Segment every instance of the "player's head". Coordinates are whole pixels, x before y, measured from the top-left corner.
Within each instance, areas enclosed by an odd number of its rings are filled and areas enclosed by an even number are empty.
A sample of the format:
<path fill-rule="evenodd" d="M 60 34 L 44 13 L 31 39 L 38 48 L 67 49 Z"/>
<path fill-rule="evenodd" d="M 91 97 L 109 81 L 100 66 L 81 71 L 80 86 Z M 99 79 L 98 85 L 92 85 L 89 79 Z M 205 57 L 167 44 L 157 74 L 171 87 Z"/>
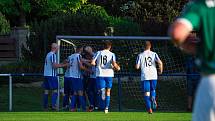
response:
<path fill-rule="evenodd" d="M 145 41 L 144 44 L 144 49 L 147 50 L 151 49 L 151 42 L 149 41 Z"/>
<path fill-rule="evenodd" d="M 88 53 L 93 53 L 93 50 L 91 46 L 87 46 L 84 48 L 84 52 L 85 51 Z"/>
<path fill-rule="evenodd" d="M 81 53 L 83 50 L 83 46 L 79 45 L 77 46 L 76 47 L 76 51 L 77 53 Z"/>
<path fill-rule="evenodd" d="M 104 41 L 103 44 L 104 49 L 110 50 L 112 46 L 112 43 L 109 41 Z"/>
<path fill-rule="evenodd" d="M 57 43 L 52 43 L 51 46 L 51 51 L 56 52 L 57 51 L 59 47 L 58 47 Z"/>

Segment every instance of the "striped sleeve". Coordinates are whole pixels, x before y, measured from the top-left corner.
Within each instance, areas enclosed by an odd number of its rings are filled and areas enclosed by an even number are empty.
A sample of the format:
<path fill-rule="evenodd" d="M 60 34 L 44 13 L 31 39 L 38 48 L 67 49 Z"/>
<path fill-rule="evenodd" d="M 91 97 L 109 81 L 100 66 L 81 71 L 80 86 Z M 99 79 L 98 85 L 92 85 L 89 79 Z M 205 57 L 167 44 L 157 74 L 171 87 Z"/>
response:
<path fill-rule="evenodd" d="M 141 60 L 140 55 L 138 55 L 136 60 L 136 64 L 139 65 L 140 65 Z"/>
<path fill-rule="evenodd" d="M 116 57 L 114 53 L 112 56 L 112 61 L 115 62 L 116 62 Z"/>
<path fill-rule="evenodd" d="M 95 62 L 100 54 L 100 51 L 96 52 L 96 53 L 93 58 L 93 62 L 94 60 Z"/>
<path fill-rule="evenodd" d="M 160 59 L 157 53 L 155 53 L 155 61 L 160 61 Z"/>

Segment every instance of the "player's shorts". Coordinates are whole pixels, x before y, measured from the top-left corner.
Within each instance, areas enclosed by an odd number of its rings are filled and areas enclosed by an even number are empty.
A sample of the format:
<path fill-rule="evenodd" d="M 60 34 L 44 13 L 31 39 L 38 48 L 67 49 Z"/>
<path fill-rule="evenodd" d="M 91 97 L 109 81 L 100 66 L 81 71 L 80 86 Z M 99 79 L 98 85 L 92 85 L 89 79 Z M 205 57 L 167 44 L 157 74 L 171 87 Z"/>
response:
<path fill-rule="evenodd" d="M 141 81 L 141 86 L 142 92 L 148 92 L 152 91 L 156 89 L 157 81 L 158 80 L 143 80 L 145 81 Z"/>
<path fill-rule="evenodd" d="M 69 77 L 64 77 L 64 94 L 69 95 L 71 92 L 72 94 L 72 89 L 70 85 L 72 84 L 70 84 L 71 82 Z"/>
<path fill-rule="evenodd" d="M 45 76 L 45 79 L 42 85 L 43 88 L 47 90 L 54 90 L 58 89 L 58 81 L 57 77 L 49 76 Z"/>
<path fill-rule="evenodd" d="M 96 80 L 97 85 L 98 89 L 107 88 L 111 89 L 112 87 L 112 77 L 97 77 Z"/>
<path fill-rule="evenodd" d="M 72 91 L 76 92 L 79 91 L 83 91 L 83 82 L 81 78 L 74 78 L 70 77 L 70 82 L 71 80 L 70 87 L 72 90 Z"/>
<path fill-rule="evenodd" d="M 96 78 L 89 78 L 87 84 L 87 91 L 94 91 L 95 93 L 96 89 L 96 85 L 97 87 L 96 82 Z"/>
<path fill-rule="evenodd" d="M 194 78 L 190 77 L 192 78 L 187 78 L 187 94 L 190 96 L 194 96 L 195 93 L 200 80 L 200 76 L 199 78 Z"/>
<path fill-rule="evenodd" d="M 192 121 L 215 121 L 215 75 L 211 75 L 207 76 L 203 76 L 200 82 L 198 87 L 194 104 L 194 108 L 192 117 Z"/>

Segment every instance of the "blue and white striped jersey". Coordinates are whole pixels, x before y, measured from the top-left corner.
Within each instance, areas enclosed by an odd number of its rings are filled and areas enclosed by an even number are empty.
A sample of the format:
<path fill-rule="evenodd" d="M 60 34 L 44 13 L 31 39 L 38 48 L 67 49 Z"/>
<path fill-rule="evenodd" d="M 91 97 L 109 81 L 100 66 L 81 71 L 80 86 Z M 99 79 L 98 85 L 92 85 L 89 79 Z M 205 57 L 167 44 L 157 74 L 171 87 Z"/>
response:
<path fill-rule="evenodd" d="M 56 76 L 57 74 L 57 69 L 53 67 L 53 63 L 57 63 L 57 61 L 56 54 L 53 52 L 49 52 L 46 57 L 45 59 L 44 70 L 44 76 Z"/>
<path fill-rule="evenodd" d="M 76 78 L 81 78 L 81 70 L 79 66 L 79 64 L 81 60 L 81 55 L 78 53 L 74 53 L 76 54 L 73 54 L 68 57 L 69 65 L 70 65 L 69 68 L 69 75 L 67 76 L 71 77 Z"/>

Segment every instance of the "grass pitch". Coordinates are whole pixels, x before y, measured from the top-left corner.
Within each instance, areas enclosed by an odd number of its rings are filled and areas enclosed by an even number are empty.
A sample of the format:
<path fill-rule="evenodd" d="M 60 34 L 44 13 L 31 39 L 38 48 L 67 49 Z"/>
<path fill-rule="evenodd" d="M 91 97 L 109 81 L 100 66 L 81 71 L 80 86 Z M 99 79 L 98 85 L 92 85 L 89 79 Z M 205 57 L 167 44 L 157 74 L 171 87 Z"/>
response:
<path fill-rule="evenodd" d="M 107 114 L 105 114 L 102 112 L 90 112 L 92 113 L 86 112 L 1 112 L 0 115 L 0 120 L 3 121 L 191 121 L 191 113 L 161 113 L 157 112 L 152 114 L 148 114 L 145 112 L 111 112 Z"/>

